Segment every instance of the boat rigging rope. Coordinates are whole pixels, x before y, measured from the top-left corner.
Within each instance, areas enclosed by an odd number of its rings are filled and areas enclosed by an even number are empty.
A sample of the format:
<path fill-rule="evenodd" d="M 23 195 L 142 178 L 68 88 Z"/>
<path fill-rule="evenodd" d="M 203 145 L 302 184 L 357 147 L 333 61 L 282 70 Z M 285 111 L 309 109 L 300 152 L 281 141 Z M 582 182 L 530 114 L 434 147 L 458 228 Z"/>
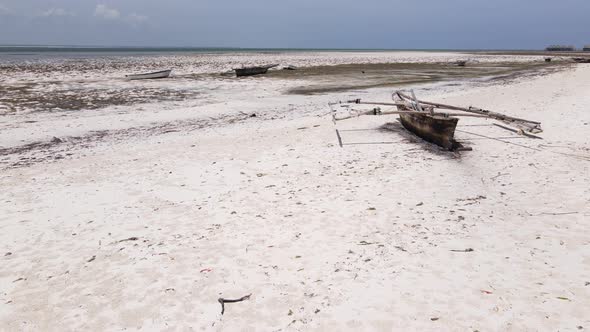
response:
<path fill-rule="evenodd" d="M 512 142 L 507 141 L 492 137 L 487 136 L 466 131 L 458 129 L 455 130 L 457 131 L 477 136 L 498 141 L 508 144 L 514 145 L 528 149 L 541 152 L 544 151 L 555 154 L 557 154 L 574 158 L 579 160 L 590 161 L 590 156 L 586 156 L 566 153 L 562 152 L 553 151 L 545 149 L 535 148 L 528 146 Z"/>

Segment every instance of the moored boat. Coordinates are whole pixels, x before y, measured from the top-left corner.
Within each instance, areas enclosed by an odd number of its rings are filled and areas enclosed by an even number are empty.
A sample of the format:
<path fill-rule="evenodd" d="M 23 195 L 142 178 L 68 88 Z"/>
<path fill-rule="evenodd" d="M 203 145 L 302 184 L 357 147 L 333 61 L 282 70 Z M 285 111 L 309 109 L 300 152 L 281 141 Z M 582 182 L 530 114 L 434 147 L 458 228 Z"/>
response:
<path fill-rule="evenodd" d="M 157 79 L 170 77 L 169 76 L 172 70 L 165 70 L 161 71 L 148 73 L 127 75 L 125 77 L 130 80 L 151 79 Z"/>
<path fill-rule="evenodd" d="M 239 68 L 235 68 L 233 69 L 235 72 L 237 77 L 250 76 L 262 74 L 265 74 L 271 68 L 278 66 L 278 64 L 271 64 L 273 65 L 256 66 Z"/>
<path fill-rule="evenodd" d="M 403 94 L 400 90 L 392 95 L 394 102 L 397 98 L 402 103 L 396 106 L 399 112 L 399 120 L 404 127 L 409 131 L 421 138 L 451 151 L 461 147 L 460 143 L 456 142 L 454 138 L 455 130 L 459 120 L 457 117 L 452 117 L 444 113 L 434 113 L 432 108 L 425 105 L 421 105 L 415 97 L 412 90 L 411 95 Z"/>

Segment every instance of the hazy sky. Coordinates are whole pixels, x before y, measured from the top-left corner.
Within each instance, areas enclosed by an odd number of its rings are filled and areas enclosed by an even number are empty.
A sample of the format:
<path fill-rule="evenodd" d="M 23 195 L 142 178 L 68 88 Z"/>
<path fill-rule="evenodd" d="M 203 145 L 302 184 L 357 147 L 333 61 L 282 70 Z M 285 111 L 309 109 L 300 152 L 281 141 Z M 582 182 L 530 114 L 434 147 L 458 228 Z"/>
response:
<path fill-rule="evenodd" d="M 328 0 L 100 0 L 0 0 L 0 44 L 86 45 L 123 46 L 191 46 L 317 48 L 446 48 L 531 49 L 542 48 L 553 43 L 581 45 L 590 44 L 590 0 Z"/>

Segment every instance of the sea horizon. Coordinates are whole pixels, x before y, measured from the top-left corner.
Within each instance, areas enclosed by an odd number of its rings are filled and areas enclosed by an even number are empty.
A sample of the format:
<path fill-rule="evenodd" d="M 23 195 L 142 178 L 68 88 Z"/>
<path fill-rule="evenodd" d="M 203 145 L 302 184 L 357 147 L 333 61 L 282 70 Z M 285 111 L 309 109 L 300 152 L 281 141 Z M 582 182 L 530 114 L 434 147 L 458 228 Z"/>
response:
<path fill-rule="evenodd" d="M 213 46 L 139 46 L 105 45 L 52 45 L 0 44 L 0 53 L 24 52 L 41 53 L 78 53 L 99 52 L 103 53 L 110 52 L 136 52 L 140 53 L 161 52 L 192 52 L 199 53 L 222 52 L 300 52 L 313 51 L 336 52 L 340 51 L 355 52 L 406 52 L 410 51 L 417 52 L 493 52 L 497 51 L 506 52 L 520 52 L 525 51 L 527 52 L 544 51 L 540 49 L 466 49 L 444 48 L 293 48 L 271 47 L 235 47 Z"/>

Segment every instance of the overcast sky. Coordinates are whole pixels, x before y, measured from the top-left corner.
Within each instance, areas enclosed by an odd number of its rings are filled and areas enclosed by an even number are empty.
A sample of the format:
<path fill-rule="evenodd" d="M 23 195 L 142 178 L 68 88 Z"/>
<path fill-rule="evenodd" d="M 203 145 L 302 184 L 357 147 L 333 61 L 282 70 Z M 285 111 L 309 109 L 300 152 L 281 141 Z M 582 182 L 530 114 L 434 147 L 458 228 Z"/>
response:
<path fill-rule="evenodd" d="M 232 47 L 331 48 L 522 49 L 538 49 L 554 43 L 572 44 L 578 47 L 590 43 L 590 0 L 338 0 L 101 0 L 0 0 L 0 44 L 85 45 L 120 46 L 209 46 Z"/>

